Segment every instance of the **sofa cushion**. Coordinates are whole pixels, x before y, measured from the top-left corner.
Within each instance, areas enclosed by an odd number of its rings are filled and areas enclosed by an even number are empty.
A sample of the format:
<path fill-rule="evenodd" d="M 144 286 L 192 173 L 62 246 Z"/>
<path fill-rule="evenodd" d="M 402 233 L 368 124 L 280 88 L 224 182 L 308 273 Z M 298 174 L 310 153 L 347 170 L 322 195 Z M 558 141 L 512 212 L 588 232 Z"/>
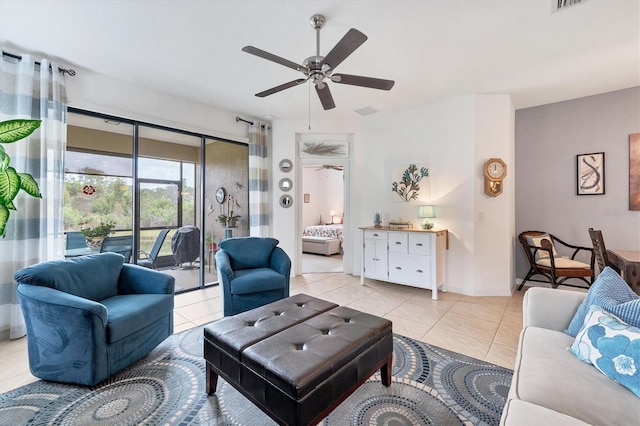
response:
<path fill-rule="evenodd" d="M 516 399 L 509 399 L 505 405 L 501 419 L 500 425 L 508 424 L 511 425 L 537 425 L 576 426 L 589 425 L 579 420 L 547 408 Z"/>
<path fill-rule="evenodd" d="M 107 309 L 107 342 L 110 344 L 132 334 L 157 321 L 172 311 L 174 303 L 174 299 L 173 294 L 130 294 L 128 295 L 117 295 L 104 300 L 101 302 Z"/>
<path fill-rule="evenodd" d="M 258 268 L 256 269 L 242 270 L 236 271 L 234 279 L 231 282 L 231 294 L 237 295 L 242 294 L 247 294 L 259 292 L 284 289 L 286 286 L 286 277 L 269 268 Z"/>
<path fill-rule="evenodd" d="M 99 301 L 117 294 L 118 286 L 118 280 L 124 261 L 124 256 L 114 253 L 101 253 L 99 254 L 46 262 L 30 266 L 15 273 L 14 277 L 17 283 L 44 286 L 70 294 L 95 301 Z"/>
<path fill-rule="evenodd" d="M 636 327 L 640 327 L 640 298 L 618 274 L 614 270 L 609 267 L 605 267 L 596 280 L 590 288 L 585 299 L 578 309 L 569 326 L 565 332 L 570 336 L 575 337 L 584 324 L 584 320 L 591 305 L 596 305 L 619 318 L 626 323 Z"/>
<path fill-rule="evenodd" d="M 640 407 L 640 400 L 632 392 L 609 379 L 590 365 L 579 361 L 566 349 L 573 343 L 574 339 L 562 332 L 533 327 L 526 327 L 521 334 L 510 396 L 565 414 L 591 424 L 637 424 Z"/>
<path fill-rule="evenodd" d="M 571 352 L 580 360 L 593 365 L 606 376 L 624 386 L 640 397 L 640 328 L 634 327 L 624 323 L 614 316 L 605 312 L 593 304 L 587 315 L 584 326 L 578 334 L 575 341 L 570 348 Z"/>
<path fill-rule="evenodd" d="M 222 241 L 219 245 L 229 256 L 232 270 L 236 271 L 244 269 L 263 268 L 268 268 L 272 252 L 279 242 L 277 239 L 271 238 L 247 237 L 231 238 Z"/>

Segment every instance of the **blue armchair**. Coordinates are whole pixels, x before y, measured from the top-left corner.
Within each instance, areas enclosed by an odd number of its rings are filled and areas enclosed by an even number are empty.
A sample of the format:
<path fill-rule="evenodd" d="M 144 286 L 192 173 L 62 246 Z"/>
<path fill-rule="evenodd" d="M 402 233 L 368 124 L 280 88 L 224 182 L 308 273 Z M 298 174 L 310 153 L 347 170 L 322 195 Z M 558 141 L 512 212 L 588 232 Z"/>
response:
<path fill-rule="evenodd" d="M 284 298 L 289 297 L 291 261 L 285 252 L 281 248 L 276 247 L 279 241 L 273 238 L 241 237 L 226 239 L 219 243 L 220 250 L 215 255 L 219 281 L 221 288 L 221 297 L 224 316 L 234 315 Z"/>
<path fill-rule="evenodd" d="M 28 356 L 31 373 L 35 376 L 46 380 L 84 385 L 94 385 L 142 358 L 156 346 L 173 333 L 174 277 L 136 265 L 124 264 L 123 256 L 116 253 L 102 253 L 88 256 L 45 262 L 22 269 L 13 275 L 18 284 L 17 292 L 27 329 Z"/>

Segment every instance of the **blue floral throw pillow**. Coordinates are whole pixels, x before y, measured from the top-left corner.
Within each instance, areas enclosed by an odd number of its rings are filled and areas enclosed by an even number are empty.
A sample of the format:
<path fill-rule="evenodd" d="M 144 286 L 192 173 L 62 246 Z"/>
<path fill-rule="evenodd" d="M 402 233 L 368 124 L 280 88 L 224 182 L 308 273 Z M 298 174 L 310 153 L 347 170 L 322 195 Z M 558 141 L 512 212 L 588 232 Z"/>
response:
<path fill-rule="evenodd" d="M 606 311 L 616 316 L 625 322 L 633 326 L 640 327 L 640 296 L 634 293 L 627 283 L 611 268 L 605 267 L 596 280 L 591 286 L 585 299 L 578 309 L 567 329 L 565 333 L 575 338 L 582 327 L 584 323 L 585 317 L 591 305 L 596 305 L 601 307 Z"/>
<path fill-rule="evenodd" d="M 606 376 L 631 390 L 636 396 L 640 397 L 640 328 L 630 326 L 594 304 L 587 313 L 584 326 L 578 334 L 575 341 L 569 349 L 576 357 L 582 361 L 592 364 Z"/>

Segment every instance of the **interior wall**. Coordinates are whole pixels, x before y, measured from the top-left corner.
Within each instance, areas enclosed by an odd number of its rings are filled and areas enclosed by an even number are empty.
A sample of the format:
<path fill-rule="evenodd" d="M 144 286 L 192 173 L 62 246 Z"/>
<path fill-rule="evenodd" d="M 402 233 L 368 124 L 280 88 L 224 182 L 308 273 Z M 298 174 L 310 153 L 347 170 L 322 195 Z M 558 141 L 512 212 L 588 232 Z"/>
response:
<path fill-rule="evenodd" d="M 516 111 L 515 141 L 516 183 L 516 234 L 528 230 L 540 230 L 549 232 L 569 243 L 590 247 L 588 227 L 602 230 L 607 248 L 614 249 L 640 250 L 640 211 L 629 211 L 629 134 L 640 132 L 640 86 L 623 90 L 525 109 Z M 576 155 L 596 152 L 605 152 L 605 195 L 576 195 Z M 522 280 L 528 269 L 527 262 L 521 247 L 516 248 L 516 276 Z"/>
<path fill-rule="evenodd" d="M 65 78 L 67 100 L 68 104 L 73 107 L 137 120 L 241 142 L 248 142 L 248 128 L 246 124 L 235 120 L 237 113 L 223 110 L 206 105 L 145 88 L 86 69 L 76 68 L 77 76 Z M 252 121 L 252 117 L 240 114 L 244 118 Z"/>
<path fill-rule="evenodd" d="M 360 226 L 372 225 L 373 212 L 381 209 L 384 225 L 392 218 L 402 217 L 413 221 L 414 227 L 419 226 L 418 205 L 428 201 L 436 206 L 435 224 L 449 228 L 449 249 L 447 253 L 447 283 L 450 291 L 472 295 L 509 295 L 512 287 L 512 269 L 513 219 L 513 177 L 507 176 L 504 195 L 490 199 L 482 193 L 482 165 L 489 157 L 501 157 L 510 163 L 512 156 L 513 109 L 509 95 L 470 95 L 395 115 L 372 117 L 365 122 L 363 134 L 354 154 L 356 161 L 354 176 L 362 192 L 358 203 Z M 398 203 L 391 189 L 391 182 L 399 180 L 390 171 L 412 163 L 429 167 L 430 200 L 423 200 L 417 203 Z M 486 256 L 492 256 L 492 261 L 488 263 L 481 261 Z M 485 229 L 493 229 L 493 233 L 484 237 Z M 359 262 L 361 247 L 360 242 L 356 257 Z"/>
<path fill-rule="evenodd" d="M 332 219 L 329 213 L 333 210 L 337 213 L 333 219 L 335 223 L 340 223 L 343 211 L 343 197 L 344 191 L 343 172 L 331 169 L 319 169 L 323 165 L 309 165 L 303 167 L 303 183 L 302 194 L 309 194 L 309 203 L 302 203 L 302 227 L 327 223 L 331 223 Z"/>

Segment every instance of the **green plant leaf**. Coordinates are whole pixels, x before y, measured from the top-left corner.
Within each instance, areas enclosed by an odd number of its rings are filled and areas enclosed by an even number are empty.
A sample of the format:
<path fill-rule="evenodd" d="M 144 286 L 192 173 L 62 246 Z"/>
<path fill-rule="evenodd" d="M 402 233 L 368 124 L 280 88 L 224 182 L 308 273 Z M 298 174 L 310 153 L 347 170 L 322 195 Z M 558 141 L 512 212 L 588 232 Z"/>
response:
<path fill-rule="evenodd" d="M 4 205 L 0 205 L 0 236 L 5 237 L 6 235 L 6 225 L 8 221 L 9 217 L 9 211 Z"/>
<path fill-rule="evenodd" d="M 6 206 L 13 201 L 20 189 L 21 184 L 20 179 L 16 171 L 13 167 L 9 167 L 0 173 L 0 205 Z"/>
<path fill-rule="evenodd" d="M 12 210 L 17 211 L 17 209 L 14 204 L 15 203 L 11 202 L 4 207 L 9 208 L 7 209 Z"/>
<path fill-rule="evenodd" d="M 25 138 L 35 131 L 41 125 L 41 120 L 33 120 L 17 119 L 15 120 L 11 120 L 0 122 L 0 143 L 12 143 L 24 138 Z"/>
<path fill-rule="evenodd" d="M 30 174 L 24 173 L 17 173 L 20 178 L 20 188 L 26 192 L 30 195 L 37 198 L 42 198 L 38 185 L 34 178 Z"/>
<path fill-rule="evenodd" d="M 0 171 L 4 171 L 9 165 L 10 161 L 10 157 L 6 153 L 5 149 L 0 145 Z"/>

